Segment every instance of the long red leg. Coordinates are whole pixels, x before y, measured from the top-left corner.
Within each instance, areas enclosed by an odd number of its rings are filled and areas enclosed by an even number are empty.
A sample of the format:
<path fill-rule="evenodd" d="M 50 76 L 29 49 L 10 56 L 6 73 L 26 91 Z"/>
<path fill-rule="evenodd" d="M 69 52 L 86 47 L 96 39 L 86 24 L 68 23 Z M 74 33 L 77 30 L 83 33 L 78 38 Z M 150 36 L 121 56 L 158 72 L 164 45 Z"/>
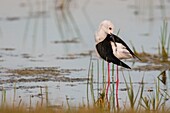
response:
<path fill-rule="evenodd" d="M 117 77 L 116 84 L 116 99 L 117 107 L 119 107 L 118 96 L 118 91 L 119 81 L 118 68 L 118 64 L 117 67 L 117 75 L 116 79 Z"/>
<path fill-rule="evenodd" d="M 108 82 L 106 90 L 106 97 L 108 101 L 108 92 L 110 84 L 110 65 L 108 61 Z"/>

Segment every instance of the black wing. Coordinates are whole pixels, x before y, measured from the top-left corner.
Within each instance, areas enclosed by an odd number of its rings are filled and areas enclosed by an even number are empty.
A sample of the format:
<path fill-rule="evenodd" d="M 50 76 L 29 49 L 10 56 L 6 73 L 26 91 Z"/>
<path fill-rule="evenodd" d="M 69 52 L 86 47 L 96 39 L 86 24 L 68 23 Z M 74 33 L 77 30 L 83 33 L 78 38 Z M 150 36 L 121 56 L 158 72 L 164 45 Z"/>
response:
<path fill-rule="evenodd" d="M 97 44 L 96 47 L 98 53 L 101 57 L 102 58 L 108 62 L 111 62 L 118 65 L 126 68 L 131 69 L 128 65 L 123 62 L 116 57 L 114 56 L 112 48 L 110 42 L 109 38 L 106 38 L 105 40 Z"/>
<path fill-rule="evenodd" d="M 122 39 L 117 36 L 113 34 L 111 36 L 112 40 L 110 41 L 113 41 L 115 43 L 116 42 L 120 43 L 126 47 L 126 48 L 135 59 L 135 57 L 138 58 L 140 61 L 141 59 L 137 56 L 132 52 L 132 51 Z"/>

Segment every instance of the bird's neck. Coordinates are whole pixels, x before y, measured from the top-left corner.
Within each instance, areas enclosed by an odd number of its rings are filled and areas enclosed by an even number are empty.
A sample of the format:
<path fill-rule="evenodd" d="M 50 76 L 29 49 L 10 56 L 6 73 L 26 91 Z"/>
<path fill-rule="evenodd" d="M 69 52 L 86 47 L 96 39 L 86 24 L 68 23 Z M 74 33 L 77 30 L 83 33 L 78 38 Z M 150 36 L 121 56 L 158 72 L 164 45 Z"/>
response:
<path fill-rule="evenodd" d="M 99 42 L 103 41 L 107 36 L 107 35 L 103 30 L 99 30 L 96 34 L 96 38 L 98 39 L 95 39 Z"/>

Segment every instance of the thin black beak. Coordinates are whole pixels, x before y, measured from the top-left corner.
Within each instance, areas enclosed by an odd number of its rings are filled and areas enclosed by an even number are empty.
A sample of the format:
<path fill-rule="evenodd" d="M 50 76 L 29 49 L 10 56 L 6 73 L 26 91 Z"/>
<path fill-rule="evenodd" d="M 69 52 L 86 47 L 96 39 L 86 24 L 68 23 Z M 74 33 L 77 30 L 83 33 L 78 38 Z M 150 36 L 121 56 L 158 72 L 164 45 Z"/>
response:
<path fill-rule="evenodd" d="M 115 39 L 114 34 L 110 33 L 110 37 L 111 39 L 114 43 L 115 47 L 117 47 Z"/>
<path fill-rule="evenodd" d="M 113 35 L 113 33 L 110 33 L 111 38 Z"/>

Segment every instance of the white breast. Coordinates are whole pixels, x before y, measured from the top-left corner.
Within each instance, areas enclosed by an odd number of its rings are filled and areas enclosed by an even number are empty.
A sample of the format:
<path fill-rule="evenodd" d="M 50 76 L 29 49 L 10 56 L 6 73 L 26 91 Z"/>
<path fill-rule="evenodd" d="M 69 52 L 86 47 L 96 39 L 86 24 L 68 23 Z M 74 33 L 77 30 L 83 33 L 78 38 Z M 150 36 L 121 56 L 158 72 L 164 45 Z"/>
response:
<path fill-rule="evenodd" d="M 132 56 L 126 48 L 125 46 L 124 46 L 120 43 L 116 43 L 117 47 L 116 48 L 114 42 L 111 42 L 111 45 L 113 50 L 113 54 L 119 59 L 127 59 L 132 58 Z"/>

